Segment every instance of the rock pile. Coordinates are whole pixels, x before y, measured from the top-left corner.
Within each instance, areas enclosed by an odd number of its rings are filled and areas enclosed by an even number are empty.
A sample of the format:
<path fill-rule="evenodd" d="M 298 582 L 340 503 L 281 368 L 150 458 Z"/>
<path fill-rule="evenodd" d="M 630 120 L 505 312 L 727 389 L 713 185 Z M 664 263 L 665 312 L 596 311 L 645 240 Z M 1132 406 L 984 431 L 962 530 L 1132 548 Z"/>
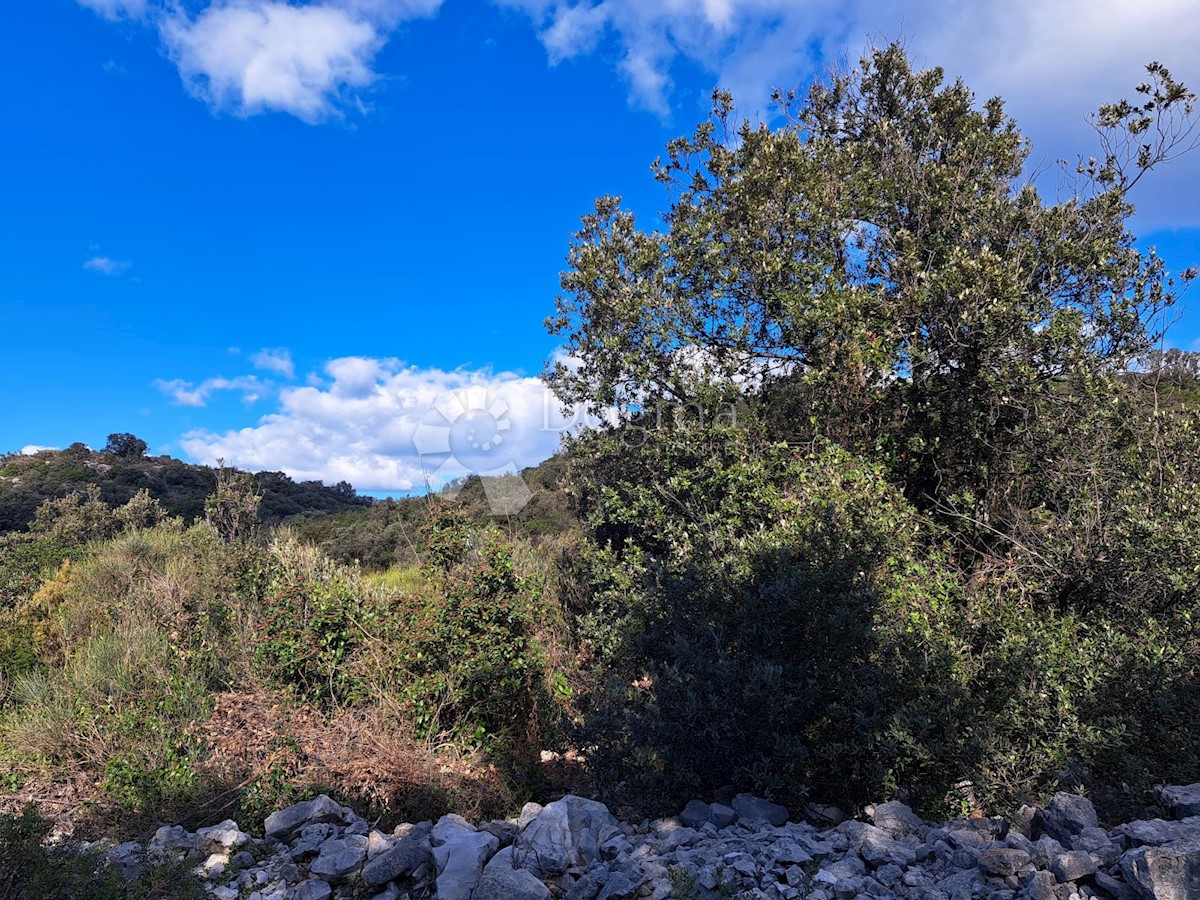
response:
<path fill-rule="evenodd" d="M 178 826 L 160 828 L 150 845 L 123 844 L 108 851 L 111 861 L 132 878 L 146 859 L 191 856 L 210 896 L 223 900 L 326 900 L 332 898 L 475 900 L 612 900 L 728 897 L 837 900 L 860 897 L 932 900 L 1071 900 L 1094 897 L 1120 900 L 1200 898 L 1200 785 L 1160 789 L 1164 818 L 1135 821 L 1104 830 L 1090 801 L 1061 792 L 1042 810 L 1026 809 L 1017 825 L 1001 819 L 962 819 L 941 823 L 926 823 L 901 802 L 884 803 L 868 811 L 870 821 L 848 820 L 829 828 L 790 820 L 787 809 L 750 795 L 738 795 L 729 804 L 692 801 L 677 819 L 621 823 L 599 802 L 569 795 L 546 806 L 528 804 L 518 818 L 473 825 L 455 814 L 382 834 L 349 809 L 324 796 L 275 812 L 264 823 L 262 840 L 249 836 L 231 820 L 191 833 Z M 831 810 L 817 810 L 826 823 Z"/>

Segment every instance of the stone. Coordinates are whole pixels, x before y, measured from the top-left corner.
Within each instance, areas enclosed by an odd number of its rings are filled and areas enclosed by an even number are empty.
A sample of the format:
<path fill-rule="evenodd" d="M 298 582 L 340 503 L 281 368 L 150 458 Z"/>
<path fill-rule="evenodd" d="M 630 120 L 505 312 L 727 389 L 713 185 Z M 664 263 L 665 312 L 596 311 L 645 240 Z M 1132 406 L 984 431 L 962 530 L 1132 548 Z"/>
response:
<path fill-rule="evenodd" d="M 978 865 L 985 874 L 998 877 L 1004 877 L 1016 874 L 1031 865 L 1031 857 L 1025 850 L 1009 848 L 992 848 L 982 852 L 978 859 Z"/>
<path fill-rule="evenodd" d="M 310 879 L 299 885 L 293 896 L 295 900 L 329 900 L 333 894 L 332 888 L 327 882 L 317 879 Z"/>
<path fill-rule="evenodd" d="M 481 879 L 485 863 L 498 849 L 499 841 L 494 835 L 476 829 L 459 816 L 451 814 L 442 817 L 434 827 L 432 834 L 433 854 L 438 874 L 436 880 L 438 900 L 468 900 Z"/>
<path fill-rule="evenodd" d="M 1098 817 L 1091 801 L 1079 795 L 1060 792 L 1055 794 L 1046 808 L 1034 815 L 1034 830 L 1053 838 L 1066 846 L 1070 845 L 1072 839 L 1085 828 L 1099 826 Z"/>
<path fill-rule="evenodd" d="M 826 804 L 809 803 L 805 805 L 804 814 L 806 820 L 821 828 L 837 827 L 849 817 L 838 807 Z"/>
<path fill-rule="evenodd" d="M 699 799 L 692 799 L 687 805 L 679 817 L 682 823 L 686 826 L 697 829 L 709 822 L 710 805 Z"/>
<path fill-rule="evenodd" d="M 1050 872 L 1038 871 L 1029 873 L 1029 877 L 1024 880 L 1024 885 L 1019 895 L 1024 900 L 1056 900 L 1056 880 Z"/>
<path fill-rule="evenodd" d="M 1182 818 L 1200 816 L 1200 783 L 1183 786 L 1161 786 L 1155 790 L 1160 800 L 1173 817 Z"/>
<path fill-rule="evenodd" d="M 210 854 L 231 851 L 250 842 L 251 836 L 241 832 L 236 823 L 228 819 L 216 825 L 198 829 L 196 833 L 196 847 L 201 852 Z"/>
<path fill-rule="evenodd" d="M 1059 854 L 1050 861 L 1050 870 L 1060 882 L 1072 882 L 1077 881 L 1094 873 L 1097 867 L 1090 854 L 1085 851 L 1080 850 Z"/>
<path fill-rule="evenodd" d="M 1093 876 L 1097 887 L 1116 900 L 1137 900 L 1138 894 L 1134 889 L 1100 869 Z"/>
<path fill-rule="evenodd" d="M 1131 846 L 1158 846 L 1181 841 L 1200 842 L 1200 816 L 1186 818 L 1176 822 L 1160 819 L 1140 820 L 1120 825 L 1115 829 L 1115 833 L 1125 838 Z"/>
<path fill-rule="evenodd" d="M 573 795 L 569 795 L 544 807 L 533 821 L 522 830 L 514 843 L 514 859 L 516 867 L 528 870 L 541 880 L 566 872 L 573 867 L 586 868 L 600 861 L 600 846 L 619 831 L 616 820 L 602 803 Z"/>
<path fill-rule="evenodd" d="M 239 869 L 246 869 L 254 866 L 256 861 L 254 855 L 246 851 L 240 851 L 231 857 L 230 861 L 231 865 Z"/>
<path fill-rule="evenodd" d="M 157 829 L 149 847 L 155 850 L 192 852 L 196 849 L 196 837 L 180 825 L 164 826 Z"/>
<path fill-rule="evenodd" d="M 607 879 L 596 900 L 624 900 L 635 897 L 639 886 L 638 882 L 622 871 L 613 874 Z"/>
<path fill-rule="evenodd" d="M 228 855 L 223 853 L 215 853 L 210 855 L 197 867 L 196 871 L 202 878 L 211 879 L 219 877 L 224 874 L 228 864 Z"/>
<path fill-rule="evenodd" d="M 523 806 L 520 814 L 517 819 L 518 828 L 523 830 L 528 824 L 535 820 L 544 808 L 542 805 L 534 802 L 527 802 Z"/>
<path fill-rule="evenodd" d="M 512 848 L 508 847 L 499 851 L 486 866 L 481 879 L 471 895 L 471 900 L 549 900 L 552 895 L 546 886 L 529 871 L 513 867 Z"/>
<path fill-rule="evenodd" d="M 735 796 L 732 803 L 732 807 L 738 815 L 740 821 L 749 823 L 762 822 L 778 827 L 787 823 L 789 815 L 785 807 L 751 795 L 743 793 Z"/>
<path fill-rule="evenodd" d="M 338 804 L 326 795 L 321 795 L 312 800 L 302 802 L 273 813 L 264 821 L 264 831 L 267 837 L 284 840 L 299 832 L 307 825 L 327 823 L 348 824 L 356 818 L 350 810 Z"/>
<path fill-rule="evenodd" d="M 735 823 L 738 818 L 738 814 L 732 807 L 719 803 L 714 803 L 709 806 L 709 822 L 719 829 L 727 827 Z"/>
<path fill-rule="evenodd" d="M 1139 847 L 1125 853 L 1120 860 L 1120 869 L 1126 881 L 1144 897 L 1156 900 L 1192 900 L 1200 896 L 1200 842 L 1186 842 L 1178 844 L 1154 847 Z"/>
<path fill-rule="evenodd" d="M 925 823 L 907 805 L 897 801 L 891 801 L 875 807 L 872 813 L 872 820 L 875 826 L 887 832 L 893 837 L 900 837 L 917 833 Z"/>
<path fill-rule="evenodd" d="M 347 880 L 360 870 L 366 859 L 366 838 L 355 835 L 328 841 L 323 844 L 316 859 L 309 866 L 310 873 L 319 877 L 328 882 L 335 883 Z"/>
<path fill-rule="evenodd" d="M 390 847 L 369 860 L 362 870 L 362 879 L 368 887 L 377 887 L 409 875 L 424 863 L 431 861 L 433 857 L 430 841 L 432 826 L 428 822 L 411 828 L 406 835 Z"/>
<path fill-rule="evenodd" d="M 874 868 L 889 864 L 893 864 L 905 867 L 915 862 L 916 855 L 914 849 L 901 843 L 881 828 L 857 822 L 851 822 L 842 827 L 848 827 L 847 835 L 854 841 L 852 845 L 863 859 Z"/>

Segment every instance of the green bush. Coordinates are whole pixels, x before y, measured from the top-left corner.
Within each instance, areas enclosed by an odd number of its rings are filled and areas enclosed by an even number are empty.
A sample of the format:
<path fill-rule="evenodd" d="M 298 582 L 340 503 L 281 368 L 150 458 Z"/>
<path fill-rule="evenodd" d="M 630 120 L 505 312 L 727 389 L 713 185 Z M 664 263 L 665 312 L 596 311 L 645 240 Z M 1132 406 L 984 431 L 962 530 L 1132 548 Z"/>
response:
<path fill-rule="evenodd" d="M 19 816 L 0 816 L 0 897 L 4 900 L 169 900 L 200 900 L 205 894 L 201 884 L 190 871 L 194 863 L 187 862 L 148 864 L 133 882 L 126 882 L 119 871 L 109 865 L 102 854 L 94 850 L 84 850 L 69 842 L 48 844 L 52 824 L 39 816 L 32 806 L 27 806 Z"/>
<path fill-rule="evenodd" d="M 399 580 L 362 577 L 358 570 L 333 564 L 316 549 L 285 537 L 272 548 L 279 563 L 257 631 L 255 654 L 261 671 L 292 690 L 298 698 L 325 706 L 361 703 L 368 699 L 398 709 L 422 737 L 449 739 L 462 746 L 507 751 L 547 711 L 543 697 L 553 682 L 542 637 L 553 612 L 536 579 L 520 571 L 515 549 L 496 535 L 475 533 L 452 508 L 432 521 L 431 558 L 437 562 L 418 576 L 411 572 Z"/>

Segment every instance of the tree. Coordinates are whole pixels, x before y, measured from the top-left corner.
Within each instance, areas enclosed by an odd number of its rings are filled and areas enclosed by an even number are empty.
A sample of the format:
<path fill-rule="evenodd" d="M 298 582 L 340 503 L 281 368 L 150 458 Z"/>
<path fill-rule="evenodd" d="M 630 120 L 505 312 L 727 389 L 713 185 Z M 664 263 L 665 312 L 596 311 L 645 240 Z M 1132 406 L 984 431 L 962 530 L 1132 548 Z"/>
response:
<path fill-rule="evenodd" d="M 1136 103 L 1120 101 L 1097 113 L 1102 155 L 1079 163 L 1068 195 L 1047 201 L 1027 174 L 1028 144 L 997 98 L 980 105 L 961 82 L 946 84 L 940 70 L 916 71 L 895 45 L 800 96 L 779 96 L 785 119 L 779 128 L 736 126 L 731 97 L 716 93 L 713 119 L 672 143 L 655 170 L 673 197 L 660 230 L 643 231 L 615 197 L 601 198 L 572 243 L 551 328 L 568 351 L 547 376 L 559 399 L 617 421 L 573 440 L 574 490 L 587 524 L 571 611 L 599 665 L 583 744 L 601 747 L 591 759 L 599 777 L 668 808 L 722 784 L 746 785 L 801 804 L 805 786 L 851 805 L 899 791 L 941 816 L 955 783 L 972 783 L 972 803 L 1015 806 L 1060 787 L 1064 771 L 1096 775 L 1088 786 L 1136 804 L 1138 792 L 1196 767 L 1195 740 L 1181 724 L 1199 715 L 1200 623 L 1194 614 L 1200 594 L 1200 410 L 1185 397 L 1159 404 L 1154 345 L 1179 288 L 1154 252 L 1139 252 L 1128 228 L 1129 192 L 1145 173 L 1194 143 L 1193 95 L 1155 63 Z M 1190 388 L 1191 360 L 1172 357 L 1173 379 Z"/>
<path fill-rule="evenodd" d="M 129 458 L 140 458 L 146 454 L 148 447 L 147 443 L 130 433 L 113 433 L 108 436 L 107 443 L 103 451 L 104 453 Z"/>
<path fill-rule="evenodd" d="M 941 69 L 914 71 L 900 46 L 893 45 L 866 56 L 857 70 L 814 85 L 806 96 L 779 95 L 785 123 L 777 129 L 736 124 L 731 96 L 717 92 L 712 119 L 670 145 L 655 171 L 674 196 L 661 231 L 643 231 L 614 196 L 600 199 L 572 243 L 550 331 L 564 339 L 569 360 L 549 372 L 550 385 L 566 404 L 588 404 L 597 414 L 614 406 L 627 422 L 657 404 L 706 404 L 748 394 L 778 419 L 780 435 L 798 441 L 824 435 L 857 452 L 887 452 L 891 471 L 919 508 L 989 523 L 998 514 L 1014 472 L 1089 407 L 1085 399 L 1154 344 L 1163 311 L 1175 300 L 1176 286 L 1154 252 L 1140 253 L 1124 223 L 1132 212 L 1127 191 L 1149 170 L 1192 143 L 1194 95 L 1154 63 L 1138 104 L 1122 101 L 1102 108 L 1095 121 L 1105 153 L 1077 166 L 1074 191 L 1054 203 L 1043 199 L 1025 171 L 1030 146 L 996 97 L 979 106 L 963 82 L 945 83 Z"/>

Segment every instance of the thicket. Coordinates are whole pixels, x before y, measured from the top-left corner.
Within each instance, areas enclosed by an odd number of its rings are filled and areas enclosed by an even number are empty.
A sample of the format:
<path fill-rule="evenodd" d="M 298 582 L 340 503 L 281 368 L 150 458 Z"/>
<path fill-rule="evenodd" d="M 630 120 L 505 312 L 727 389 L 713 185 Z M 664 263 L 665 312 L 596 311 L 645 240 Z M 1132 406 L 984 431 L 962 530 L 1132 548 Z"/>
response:
<path fill-rule="evenodd" d="M 1091 791 L 1111 809 L 1136 803 L 1152 782 L 1194 778 L 1200 717 L 1197 532 L 1200 510 L 1195 379 L 1187 354 L 1154 354 L 1163 317 L 1194 270 L 1175 281 L 1127 229 L 1130 191 L 1146 172 L 1195 143 L 1194 96 L 1155 63 L 1133 101 L 1105 105 L 1094 118 L 1102 150 L 1067 173 L 1068 195 L 1045 200 L 1025 172 L 1030 147 L 997 98 L 978 105 L 965 85 L 913 67 L 895 45 L 801 95 L 781 95 L 782 127 L 739 127 L 730 96 L 716 94 L 713 119 L 671 144 L 654 169 L 671 194 L 661 230 L 642 230 L 615 197 L 600 198 L 572 244 L 552 327 L 572 361 L 548 373 L 559 398 L 619 422 L 570 446 L 588 535 L 571 612 L 599 665 L 588 708 L 598 778 L 667 809 L 728 782 L 796 803 L 813 796 L 848 806 L 899 793 L 931 812 L 1010 808 L 1063 786 Z"/>
<path fill-rule="evenodd" d="M 76 817 L 98 831 L 141 831 L 165 821 L 197 822 L 233 813 L 252 825 L 274 807 L 322 789 L 354 801 L 387 819 L 438 814 L 450 809 L 483 814 L 508 812 L 535 785 L 538 754 L 568 711 L 570 690 L 562 676 L 562 619 L 549 586 L 553 573 L 527 546 L 472 524 L 447 502 L 430 499 L 424 564 L 400 579 L 338 564 L 288 531 L 263 529 L 256 513 L 260 499 L 249 476 L 223 469 L 202 520 L 187 527 L 144 493 L 114 512 L 92 492 L 43 503 L 25 540 L 40 552 L 2 555 L 25 579 L 0 616 L 0 759 L 7 789 L 27 796 L 66 790 L 76 794 Z"/>
<path fill-rule="evenodd" d="M 574 438 L 561 456 L 523 475 L 535 498 L 518 516 L 491 518 L 480 479 L 453 485 L 448 495 L 377 504 L 280 529 L 262 521 L 271 480 L 220 469 L 187 515 L 149 489 L 108 497 L 104 484 L 62 492 L 100 466 L 147 465 L 133 436 L 118 434 L 103 463 L 85 448 L 0 461 L 3 484 L 29 486 L 48 471 L 56 488 L 26 512 L 27 528 L 0 537 L 0 766 L 5 788 L 30 794 L 47 785 L 73 790 L 100 825 L 258 818 L 270 809 L 323 789 L 393 818 L 512 812 L 519 800 L 552 792 L 540 751 L 578 749 L 592 789 L 641 813 L 676 812 L 686 800 L 731 785 L 798 805 L 811 798 L 857 806 L 898 794 L 932 815 L 1006 810 L 1060 788 L 1089 791 L 1113 817 L 1135 809 L 1152 783 L 1195 780 L 1200 716 L 1200 368 L 1194 354 L 1157 350 L 1160 323 L 1182 289 L 1126 229 L 1133 185 L 1193 140 L 1193 95 L 1154 65 L 1135 102 L 1105 106 L 1096 117 L 1102 153 L 1079 164 L 1071 194 L 1047 201 L 1025 177 L 1029 147 L 998 99 L 979 105 L 964 85 L 915 69 L 894 46 L 799 97 L 783 96 L 784 126 L 739 128 L 729 97 L 717 94 L 714 118 L 671 145 L 655 171 L 672 192 L 662 230 L 642 231 L 614 197 L 601 199 L 573 242 L 552 327 L 573 360 L 548 374 L 559 397 L 612 423 Z"/>

